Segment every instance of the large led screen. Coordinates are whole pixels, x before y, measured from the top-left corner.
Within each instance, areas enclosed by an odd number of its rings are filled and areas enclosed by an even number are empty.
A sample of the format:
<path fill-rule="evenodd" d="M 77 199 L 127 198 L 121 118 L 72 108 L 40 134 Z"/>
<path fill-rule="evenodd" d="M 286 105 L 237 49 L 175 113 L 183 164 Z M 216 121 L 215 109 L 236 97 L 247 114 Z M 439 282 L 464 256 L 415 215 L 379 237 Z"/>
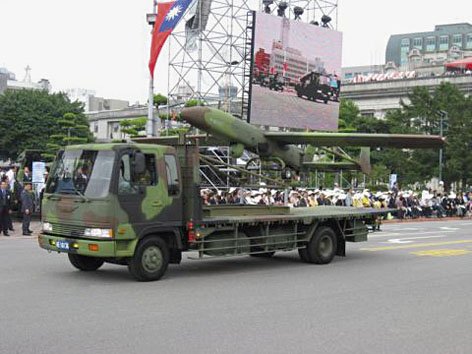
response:
<path fill-rule="evenodd" d="M 254 124 L 277 127 L 294 128 L 309 130 L 336 130 L 338 125 L 342 45 L 342 33 L 331 29 L 262 13 L 255 13 L 255 24 L 251 86 L 251 104 L 249 121 Z"/>

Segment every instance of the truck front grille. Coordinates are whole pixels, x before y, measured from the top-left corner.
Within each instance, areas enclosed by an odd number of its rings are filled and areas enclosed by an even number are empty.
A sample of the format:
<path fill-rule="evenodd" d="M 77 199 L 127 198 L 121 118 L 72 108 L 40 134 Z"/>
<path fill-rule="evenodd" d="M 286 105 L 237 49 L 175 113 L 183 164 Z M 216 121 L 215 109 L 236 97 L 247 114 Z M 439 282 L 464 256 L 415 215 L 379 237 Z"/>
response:
<path fill-rule="evenodd" d="M 60 236 L 69 237 L 75 238 L 84 237 L 84 233 L 85 227 L 72 225 L 59 224 L 55 223 L 51 223 L 52 227 L 52 232 L 49 232 L 49 233 Z"/>

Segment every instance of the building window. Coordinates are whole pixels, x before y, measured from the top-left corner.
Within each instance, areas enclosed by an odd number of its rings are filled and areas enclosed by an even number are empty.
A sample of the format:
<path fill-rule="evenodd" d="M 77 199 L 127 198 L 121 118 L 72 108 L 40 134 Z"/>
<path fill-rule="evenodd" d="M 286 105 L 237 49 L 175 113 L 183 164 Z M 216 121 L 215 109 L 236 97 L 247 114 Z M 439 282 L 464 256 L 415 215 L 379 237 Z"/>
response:
<path fill-rule="evenodd" d="M 435 51 L 436 49 L 436 37 L 427 37 L 426 40 L 426 51 L 431 52 Z"/>
<path fill-rule="evenodd" d="M 98 124 L 99 123 L 95 122 L 94 127 L 94 133 L 98 133 Z"/>
<path fill-rule="evenodd" d="M 408 38 L 404 38 L 401 40 L 400 59 L 400 64 L 403 65 L 407 63 L 408 61 L 408 53 L 410 49 L 410 39 Z"/>
<path fill-rule="evenodd" d="M 468 49 L 472 49 L 472 33 L 468 33 L 470 34 L 467 34 L 466 39 L 466 48 Z"/>
<path fill-rule="evenodd" d="M 440 36 L 439 41 L 439 50 L 444 51 L 449 49 L 449 36 Z"/>
<path fill-rule="evenodd" d="M 463 37 L 462 34 L 456 34 L 454 35 L 453 36 L 453 45 L 459 47 L 457 48 L 462 48 L 463 41 Z"/>
<path fill-rule="evenodd" d="M 413 47 L 418 49 L 422 50 L 423 44 L 423 38 L 414 38 L 413 41 Z"/>

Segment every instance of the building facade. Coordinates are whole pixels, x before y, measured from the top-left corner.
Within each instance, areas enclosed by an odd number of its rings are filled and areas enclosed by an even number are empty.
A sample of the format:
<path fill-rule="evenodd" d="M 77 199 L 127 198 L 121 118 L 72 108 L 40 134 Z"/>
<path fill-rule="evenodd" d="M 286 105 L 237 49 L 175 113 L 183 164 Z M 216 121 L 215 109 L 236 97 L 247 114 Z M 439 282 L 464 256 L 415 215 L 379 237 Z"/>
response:
<path fill-rule="evenodd" d="M 284 78 L 290 82 L 297 83 L 302 76 L 309 72 L 314 71 L 322 73 L 325 73 L 324 62 L 319 57 L 309 58 L 303 56 L 300 50 L 288 47 L 283 47 L 281 42 L 274 41 L 272 47 L 272 51 L 270 54 L 270 67 L 274 69 L 278 73 L 282 74 Z"/>
<path fill-rule="evenodd" d="M 441 76 L 419 77 L 408 79 L 394 80 L 376 81 L 353 83 L 345 83 L 342 88 L 341 97 L 347 99 L 352 100 L 359 108 L 362 115 L 383 118 L 389 110 L 401 108 L 401 101 L 409 103 L 408 96 L 415 87 L 427 87 L 432 93 L 442 82 L 448 82 L 456 86 L 462 92 L 466 95 L 472 96 L 472 75 L 459 75 L 457 76 Z"/>
<path fill-rule="evenodd" d="M 401 108 L 401 101 L 409 103 L 408 96 L 415 87 L 426 87 L 432 92 L 443 82 L 448 82 L 454 85 L 467 95 L 472 95 L 472 75 L 464 71 L 460 72 L 449 72 L 444 64 L 464 58 L 472 57 L 472 25 L 468 23 L 436 25 L 434 31 L 391 35 L 386 48 L 385 64 L 350 67 L 342 68 L 342 82 L 341 98 L 350 99 L 358 105 L 362 115 L 383 118 L 388 110 Z"/>
<path fill-rule="evenodd" d="M 84 112 L 94 112 L 108 110 L 119 110 L 126 109 L 129 105 L 129 101 L 114 99 L 108 99 L 100 97 L 96 97 L 95 91 L 86 89 L 78 88 L 71 89 L 67 89 L 65 92 L 71 101 L 78 101 L 84 103 Z"/>
<path fill-rule="evenodd" d="M 411 65 L 422 63 L 423 64 L 443 64 L 446 62 L 472 56 L 472 25 L 468 23 L 459 23 L 457 24 L 436 25 L 433 31 L 392 35 L 388 42 L 386 50 L 386 62 L 393 62 L 395 65 L 403 70 L 411 69 Z"/>
<path fill-rule="evenodd" d="M 16 80 L 16 75 L 5 68 L 0 68 L 0 94 L 4 93 L 7 89 L 10 90 L 20 90 L 24 89 L 35 90 L 44 90 L 49 92 L 51 89 L 51 85 L 48 79 L 42 79 L 37 82 L 32 82 L 30 72 L 31 70 L 28 66 L 25 70 L 25 77 L 22 81 Z"/>
<path fill-rule="evenodd" d="M 349 81 L 359 76 L 367 76 L 371 74 L 383 74 L 384 72 L 384 65 L 364 65 L 366 66 L 361 66 L 343 67 L 342 70 L 342 81 Z"/>

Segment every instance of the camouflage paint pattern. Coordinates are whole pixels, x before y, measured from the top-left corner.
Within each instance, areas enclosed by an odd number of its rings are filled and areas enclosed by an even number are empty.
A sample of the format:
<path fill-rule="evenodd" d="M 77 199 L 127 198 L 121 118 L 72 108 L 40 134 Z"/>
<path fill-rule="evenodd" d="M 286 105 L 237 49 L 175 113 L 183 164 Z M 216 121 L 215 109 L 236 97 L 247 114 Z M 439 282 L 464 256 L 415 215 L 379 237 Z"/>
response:
<path fill-rule="evenodd" d="M 110 191 L 105 198 L 90 198 L 86 200 L 78 195 L 51 194 L 45 193 L 42 205 L 42 221 L 53 225 L 53 233 L 40 235 L 40 245 L 44 248 L 57 251 L 56 247 L 51 244 L 51 240 L 63 239 L 76 240 L 81 247 L 70 251 L 86 255 L 113 257 L 126 257 L 134 255 L 134 248 L 139 237 L 143 237 L 146 230 L 152 231 L 149 226 L 168 228 L 170 223 L 173 227 L 180 222 L 181 205 L 180 196 L 172 197 L 168 194 L 164 154 L 170 154 L 175 155 L 175 150 L 171 147 L 143 144 L 89 144 L 66 147 L 66 150 L 112 150 L 119 154 L 130 149 L 135 149 L 145 154 L 155 154 L 157 183 L 153 185 L 145 186 L 143 194 L 120 196 Z M 85 237 L 81 234 L 85 228 L 92 228 L 113 229 L 113 239 L 95 239 Z M 99 252 L 91 253 L 88 249 L 88 243 L 94 243 L 102 245 Z M 111 182 L 117 184 L 117 162 L 116 157 L 113 175 Z M 56 224 L 58 232 L 54 230 Z"/>
<path fill-rule="evenodd" d="M 276 141 L 267 138 L 262 130 L 248 123 L 229 114 L 213 108 L 205 107 L 191 107 L 183 110 L 181 114 L 184 119 L 192 125 L 213 135 L 229 141 L 230 145 L 235 145 L 242 144 L 250 151 L 255 153 L 261 157 L 277 157 L 283 160 L 289 166 L 298 170 L 301 168 L 304 153 L 303 150 L 294 145 L 281 145 Z"/>
<path fill-rule="evenodd" d="M 257 154 L 262 158 L 275 156 L 281 159 L 290 167 L 298 171 L 311 166 L 302 164 L 303 151 L 294 144 L 320 146 L 358 146 L 363 147 L 359 161 L 353 161 L 357 166 L 349 165 L 368 174 L 371 170 L 367 147 L 421 148 L 439 148 L 444 145 L 445 141 L 441 136 L 418 135 L 345 133 L 307 132 L 265 132 L 257 127 L 250 124 L 229 114 L 213 108 L 205 107 L 191 107 L 183 110 L 181 115 L 188 123 L 197 128 L 206 131 L 218 139 L 229 141 L 231 145 L 243 144 L 246 149 Z M 312 166 L 317 169 L 332 169 L 332 166 L 320 166 Z"/>

